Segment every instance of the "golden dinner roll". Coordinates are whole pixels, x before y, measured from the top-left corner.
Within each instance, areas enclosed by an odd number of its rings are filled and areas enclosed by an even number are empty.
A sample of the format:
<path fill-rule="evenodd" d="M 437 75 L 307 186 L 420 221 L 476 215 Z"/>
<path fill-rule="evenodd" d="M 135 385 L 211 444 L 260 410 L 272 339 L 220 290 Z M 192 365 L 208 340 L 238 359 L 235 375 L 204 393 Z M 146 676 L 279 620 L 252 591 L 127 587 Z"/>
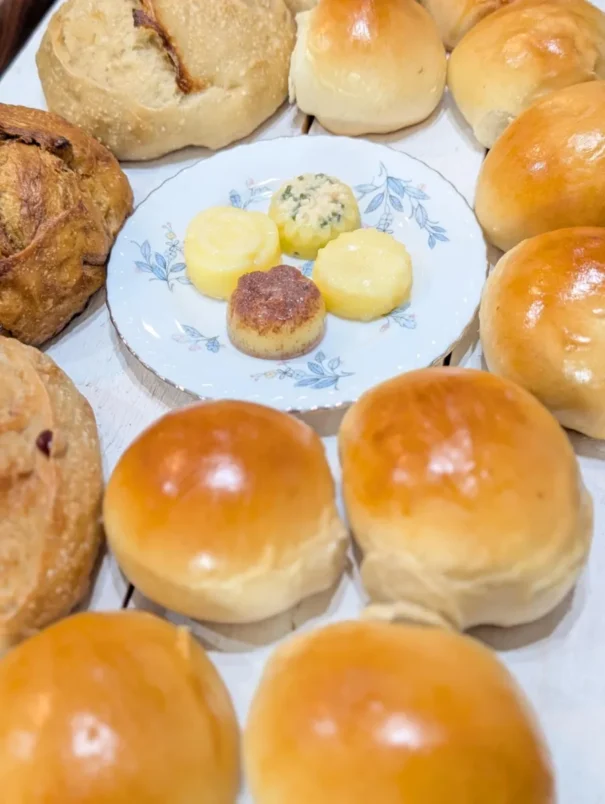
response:
<path fill-rule="evenodd" d="M 469 31 L 451 55 L 448 68 L 448 84 L 458 106 L 480 143 L 489 149 L 512 120 L 532 104 L 551 91 L 599 78 L 605 78 L 605 14 L 585 0 L 518 0 L 486 18 Z"/>
<path fill-rule="evenodd" d="M 19 646 L 0 662 L 0 785 L 3 801 L 24 804 L 59 801 L 63 804 L 147 804 L 165 802 L 172 804 L 235 804 L 238 786 L 238 729 L 229 695 L 214 667 L 189 632 L 145 613 L 78 614 L 52 627 Z"/>
<path fill-rule="evenodd" d="M 583 484 L 575 454 L 563 430 L 546 409 L 526 391 L 512 383 L 485 372 L 445 367 L 413 371 L 386 382 L 369 391 L 347 412 L 340 429 L 339 444 L 343 474 L 343 491 L 350 524 L 363 554 L 361 576 L 371 601 L 368 616 L 432 623 L 464 630 L 480 624 L 510 626 L 533 621 L 551 611 L 571 590 L 587 558 L 592 535 L 592 499 Z"/>
<path fill-rule="evenodd" d="M 507 251 L 526 238 L 556 229 L 574 226 L 599 226 L 605 224 L 605 81 L 598 80 L 555 91 L 525 111 L 505 130 L 483 162 L 478 178 L 475 207 L 477 216 L 489 240 L 500 249 Z"/>
<path fill-rule="evenodd" d="M 421 0 L 422 4 L 430 13 L 437 25 L 444 44 L 450 49 L 454 48 L 466 33 L 482 19 L 513 0 Z"/>
<path fill-rule="evenodd" d="M 482 298 L 480 316 L 482 347 L 490 370 L 519 384 L 536 396 L 555 415 L 562 425 L 596 438 L 605 438 L 605 332 L 603 328 L 603 311 L 605 307 L 605 228 L 571 228 L 548 233 L 526 240 L 502 257 L 489 278 Z"/>
<path fill-rule="evenodd" d="M 103 484 L 100 447 L 94 415 L 88 402 L 50 357 L 13 339 L 0 337 L 0 652 L 70 612 L 86 595 L 102 540 L 101 515 Z"/>
<path fill-rule="evenodd" d="M 321 441 L 311 428 L 288 414 L 247 402 L 221 401 L 200 404 L 168 414 L 143 433 L 122 456 L 109 482 L 104 504 L 105 527 L 112 548 L 126 575 L 143 594 L 167 608 L 198 619 L 227 623 L 245 623 L 259 621 L 287 610 L 306 597 L 329 588 L 341 575 L 348 536 L 336 510 L 334 484 Z"/>
<path fill-rule="evenodd" d="M 355 135 L 391 132 L 424 120 L 436 108 L 444 91 L 446 71 L 445 52 L 434 22 L 426 11 L 414 0 L 320 0 L 315 8 L 297 16 L 298 34 L 290 69 L 290 97 L 303 112 L 315 116 L 324 127 L 335 134 Z"/>
<path fill-rule="evenodd" d="M 294 638 L 278 649 L 269 662 L 251 708 L 244 739 L 245 764 L 255 804 L 369 804 L 471 804 L 555 804 L 555 790 L 549 756 L 533 714 L 509 673 L 491 652 L 472 639 L 441 630 L 366 622 L 343 622 Z"/>
<path fill-rule="evenodd" d="M 48 107 L 97 137 L 121 160 L 151 159 L 190 145 L 219 149 L 250 134 L 286 100 L 289 63 L 295 39 L 295 24 L 283 0 L 205 0 L 68 0 L 57 9 L 48 26 L 36 58 L 39 75 Z"/>

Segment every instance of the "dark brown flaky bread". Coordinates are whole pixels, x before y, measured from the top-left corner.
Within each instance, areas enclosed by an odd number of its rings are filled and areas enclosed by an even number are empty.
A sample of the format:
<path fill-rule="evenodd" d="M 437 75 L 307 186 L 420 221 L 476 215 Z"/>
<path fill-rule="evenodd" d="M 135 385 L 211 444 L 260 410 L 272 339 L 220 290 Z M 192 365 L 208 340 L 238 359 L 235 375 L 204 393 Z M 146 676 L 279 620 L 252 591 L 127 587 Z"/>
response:
<path fill-rule="evenodd" d="M 0 104 L 0 333 L 11 335 L 28 344 L 39 345 L 61 330 L 103 284 L 108 253 L 119 230 L 132 208 L 132 193 L 128 181 L 111 153 L 96 140 L 57 116 L 39 110 Z"/>
<path fill-rule="evenodd" d="M 100 512 L 102 493 L 102 471 L 96 424 L 91 407 L 69 379 L 49 357 L 12 339 L 0 337 L 0 650 L 37 630 L 71 610 L 85 594 L 101 541 Z"/>
<path fill-rule="evenodd" d="M 289 63 L 295 36 L 294 20 L 283 0 L 118 0 L 68 0 L 53 16 L 37 55 L 39 74 L 49 108 L 86 129 L 107 145 L 121 159 L 150 159 L 192 144 L 218 149 L 250 134 L 286 100 Z"/>

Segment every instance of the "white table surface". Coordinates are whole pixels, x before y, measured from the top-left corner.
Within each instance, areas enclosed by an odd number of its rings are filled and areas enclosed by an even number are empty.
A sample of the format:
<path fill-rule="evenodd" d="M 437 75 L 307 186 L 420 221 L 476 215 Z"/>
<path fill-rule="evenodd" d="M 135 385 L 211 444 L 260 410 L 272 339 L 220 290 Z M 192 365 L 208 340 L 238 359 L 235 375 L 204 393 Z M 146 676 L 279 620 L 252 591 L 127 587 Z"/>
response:
<path fill-rule="evenodd" d="M 596 512 L 594 545 L 589 565 L 575 592 L 555 613 L 533 625 L 510 629 L 478 629 L 475 634 L 495 648 L 522 685 L 541 719 L 556 766 L 559 804 L 605 804 L 605 668 L 605 446 L 577 436 L 572 436 L 587 486 L 594 496 Z M 172 389 L 138 364 L 122 346 L 111 325 L 101 292 L 78 319 L 45 349 L 70 376 L 94 407 L 100 431 L 106 476 L 133 438 L 148 424 L 167 411 L 191 402 L 189 397 Z M 286 637 L 295 627 L 310 628 L 326 622 L 358 615 L 363 599 L 353 570 L 330 595 L 315 599 L 270 622 L 244 628 L 212 628 L 192 623 L 229 687 L 242 723 L 265 661 L 277 641 Z M 454 183 L 471 204 L 483 154 L 447 96 L 436 113 L 427 122 L 402 133 L 374 138 L 426 161 Z M 34 57 L 44 28 L 44 22 L 0 81 L 0 101 L 44 108 L 44 101 L 36 70 Z M 173 155 L 152 164 L 124 165 L 134 192 L 138 204 L 148 193 L 203 152 L 198 149 Z M 87 604 L 91 610 L 119 609 L 124 605 L 128 587 L 110 557 L 106 556 Z M 303 134 L 310 121 L 286 106 L 250 139 Z M 474 329 L 454 354 L 454 362 L 483 367 Z M 337 484 L 339 477 L 334 436 L 323 438 Z M 129 606 L 159 611 L 135 592 Z M 336 421 L 313 422 L 323 432 L 334 432 Z M 320 126 L 313 124 L 308 135 L 325 135 Z M 169 613 L 161 612 L 177 622 L 183 619 Z M 244 790 L 241 802 L 251 801 Z"/>

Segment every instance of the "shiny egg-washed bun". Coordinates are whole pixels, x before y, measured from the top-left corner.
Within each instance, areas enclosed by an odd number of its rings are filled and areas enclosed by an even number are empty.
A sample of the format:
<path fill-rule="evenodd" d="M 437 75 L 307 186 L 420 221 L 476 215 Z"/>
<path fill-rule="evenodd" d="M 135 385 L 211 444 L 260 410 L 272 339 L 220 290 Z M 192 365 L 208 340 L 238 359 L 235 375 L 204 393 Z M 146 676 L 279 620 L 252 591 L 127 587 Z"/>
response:
<path fill-rule="evenodd" d="M 498 139 L 482 164 L 478 179 L 475 206 L 476 214 L 490 242 L 503 251 L 507 251 L 526 238 L 557 229 L 575 226 L 605 226 L 605 80 L 580 84 L 553 92 L 534 104 L 517 118 Z"/>
<path fill-rule="evenodd" d="M 56 802 L 63 804 L 147 804 L 165 802 L 172 804 L 234 804 L 239 784 L 238 728 L 229 695 L 215 668 L 190 633 L 146 613 L 123 612 L 107 614 L 80 614 L 67 619 L 23 643 L 0 662 L 0 786 L 3 803 L 36 804 Z"/>
<path fill-rule="evenodd" d="M 326 129 L 335 134 L 354 135 L 391 132 L 422 121 L 430 115 L 439 103 L 445 87 L 446 65 L 445 51 L 435 24 L 428 13 L 414 0 L 319 0 L 318 6 L 297 16 L 298 34 L 290 68 L 290 96 L 304 112 L 315 116 Z"/>
<path fill-rule="evenodd" d="M 486 372 L 446 367 L 412 371 L 372 388 L 345 414 L 339 437 L 345 502 L 352 531 L 363 552 L 362 579 L 372 602 L 367 615 L 439 624 L 463 630 L 479 624 L 510 626 L 535 620 L 552 610 L 572 588 L 587 558 L 592 534 L 592 501 L 583 484 L 576 457 L 564 431 L 548 411 L 523 388 Z"/>
<path fill-rule="evenodd" d="M 347 535 L 336 510 L 334 484 L 321 441 L 310 427 L 282 412 L 247 402 L 223 401 L 198 404 L 166 415 L 142 434 L 122 456 L 109 482 L 104 503 L 104 520 L 109 542 L 124 572 L 140 591 L 162 606 L 197 619 L 228 623 L 256 622 L 285 611 L 306 597 L 329 588 L 342 572 Z"/>
<path fill-rule="evenodd" d="M 552 769 L 540 732 L 526 701 L 508 672 L 490 651 L 470 639 L 443 630 L 365 622 L 343 622 L 295 638 L 278 649 L 269 662 L 251 708 L 244 739 L 245 765 L 255 804 L 428 804 L 555 804 Z"/>
<path fill-rule="evenodd" d="M 526 240 L 502 257 L 489 278 L 482 297 L 480 319 L 483 352 L 490 370 L 519 384 L 536 396 L 556 417 L 562 425 L 595 438 L 605 439 L 605 332 L 603 326 L 603 311 L 605 307 L 605 228 L 580 227 L 554 231 Z"/>

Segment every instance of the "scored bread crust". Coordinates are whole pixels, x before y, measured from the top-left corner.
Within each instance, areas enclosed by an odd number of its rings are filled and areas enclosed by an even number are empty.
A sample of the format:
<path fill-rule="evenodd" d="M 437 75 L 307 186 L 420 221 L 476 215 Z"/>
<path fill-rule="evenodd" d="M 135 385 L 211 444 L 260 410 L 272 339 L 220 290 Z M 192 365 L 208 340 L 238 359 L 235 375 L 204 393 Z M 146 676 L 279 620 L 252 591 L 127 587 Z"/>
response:
<path fill-rule="evenodd" d="M 28 344 L 40 345 L 53 336 L 84 308 L 88 300 L 104 283 L 108 253 L 119 230 L 132 209 L 132 192 L 126 177 L 109 151 L 93 138 L 56 115 L 29 108 L 0 104 L 0 291 L 0 332 L 11 335 Z"/>
<path fill-rule="evenodd" d="M 0 337 L 0 649 L 30 635 L 54 620 L 68 613 L 86 593 L 101 542 L 100 511 L 102 496 L 102 469 L 96 424 L 91 407 L 69 379 L 49 357 L 12 339 Z"/>
<path fill-rule="evenodd" d="M 257 0 L 254 4 L 239 0 L 215 0 L 211 3 L 199 3 L 189 0 L 69 0 L 53 15 L 37 56 L 37 64 L 48 106 L 97 137 L 121 159 L 141 160 L 154 158 L 189 145 L 218 149 L 250 134 L 282 104 L 287 96 L 287 79 L 290 57 L 294 44 L 294 21 L 283 0 Z"/>

